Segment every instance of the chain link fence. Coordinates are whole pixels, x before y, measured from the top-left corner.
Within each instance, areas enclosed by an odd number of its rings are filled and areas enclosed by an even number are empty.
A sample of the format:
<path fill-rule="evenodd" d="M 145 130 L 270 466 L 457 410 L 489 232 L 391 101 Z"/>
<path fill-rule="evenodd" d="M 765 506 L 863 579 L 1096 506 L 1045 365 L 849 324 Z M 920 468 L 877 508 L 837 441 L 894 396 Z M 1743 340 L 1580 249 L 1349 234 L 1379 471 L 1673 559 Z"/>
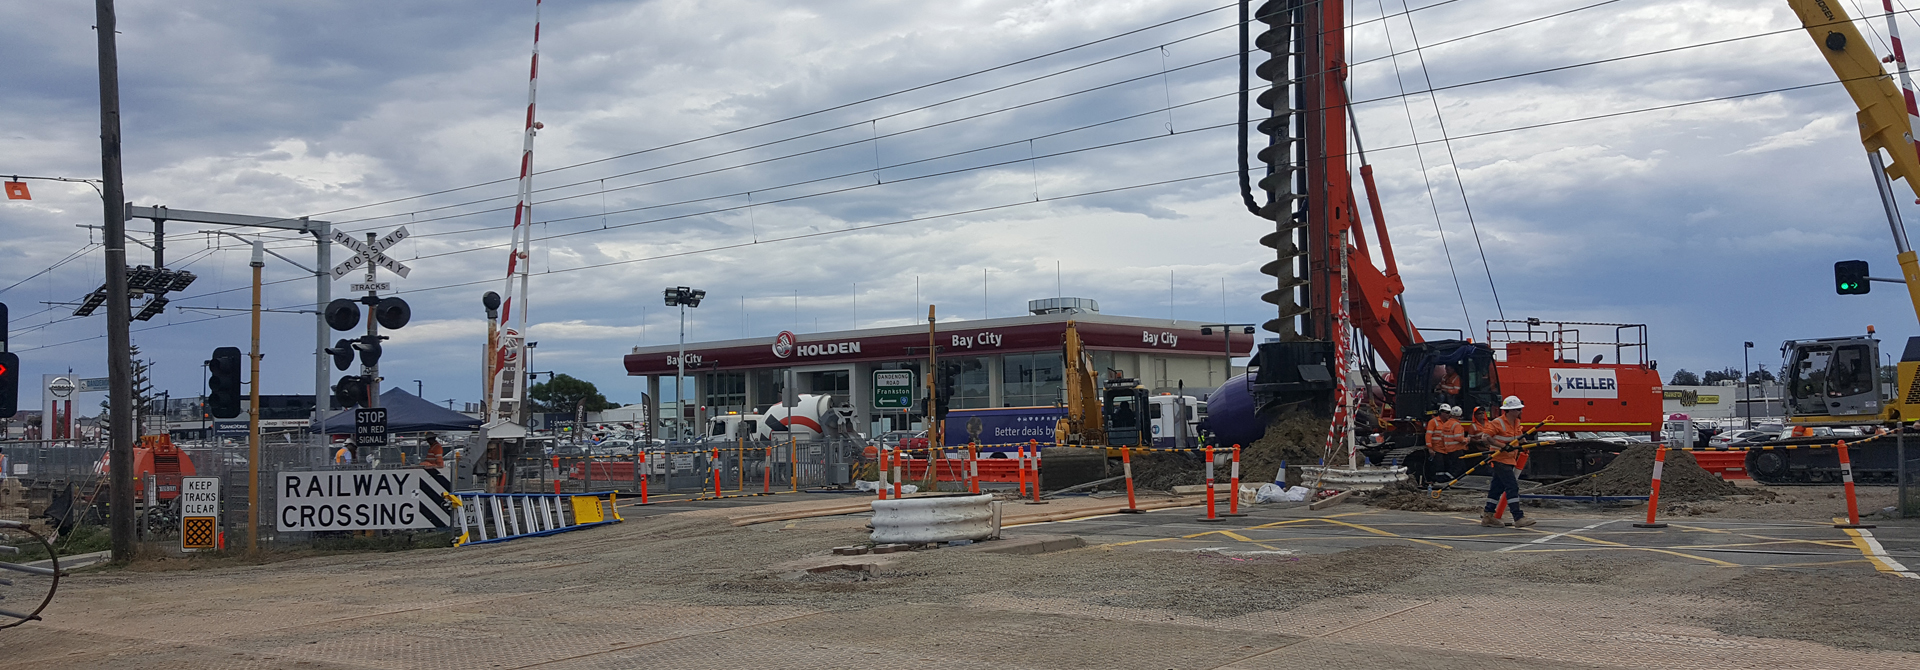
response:
<path fill-rule="evenodd" d="M 680 493 L 715 495 L 730 495 L 796 490 L 849 488 L 866 462 L 864 439 L 823 439 L 807 441 L 737 440 L 730 442 L 687 442 L 662 445 L 632 453 L 524 456 L 516 460 L 510 491 L 528 493 L 619 491 L 637 495 L 643 483 L 651 494 Z"/>

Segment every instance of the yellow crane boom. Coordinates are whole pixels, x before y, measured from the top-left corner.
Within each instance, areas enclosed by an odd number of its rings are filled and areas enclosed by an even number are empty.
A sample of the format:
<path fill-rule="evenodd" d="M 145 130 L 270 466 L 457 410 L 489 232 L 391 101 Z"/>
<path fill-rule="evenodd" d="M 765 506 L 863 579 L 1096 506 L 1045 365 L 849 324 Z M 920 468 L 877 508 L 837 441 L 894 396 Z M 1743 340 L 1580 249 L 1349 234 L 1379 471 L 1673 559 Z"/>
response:
<path fill-rule="evenodd" d="M 1787 0 L 1808 33 L 1856 104 L 1858 111 L 1856 115 L 1862 142 L 1875 169 L 1883 206 L 1887 212 L 1897 248 L 1897 257 L 1916 316 L 1920 320 L 1920 257 L 1910 248 L 1903 227 L 1893 206 L 1892 181 L 1903 180 L 1916 196 L 1920 196 L 1920 184 L 1914 180 L 1920 173 L 1920 155 L 1915 148 L 1908 101 L 1843 8 L 1831 0 Z M 1892 163 L 1886 165 L 1879 153 L 1884 150 Z"/>

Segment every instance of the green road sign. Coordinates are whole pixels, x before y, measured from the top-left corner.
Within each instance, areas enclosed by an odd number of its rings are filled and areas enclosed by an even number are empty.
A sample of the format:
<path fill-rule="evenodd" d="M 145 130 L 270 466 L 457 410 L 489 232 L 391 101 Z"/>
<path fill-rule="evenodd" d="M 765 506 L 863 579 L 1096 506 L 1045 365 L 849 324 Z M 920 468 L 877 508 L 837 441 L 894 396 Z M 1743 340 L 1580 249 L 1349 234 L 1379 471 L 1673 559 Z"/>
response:
<path fill-rule="evenodd" d="M 910 370 L 874 370 L 873 375 L 872 408 L 877 409 L 908 409 L 912 408 L 915 391 L 914 372 Z"/>

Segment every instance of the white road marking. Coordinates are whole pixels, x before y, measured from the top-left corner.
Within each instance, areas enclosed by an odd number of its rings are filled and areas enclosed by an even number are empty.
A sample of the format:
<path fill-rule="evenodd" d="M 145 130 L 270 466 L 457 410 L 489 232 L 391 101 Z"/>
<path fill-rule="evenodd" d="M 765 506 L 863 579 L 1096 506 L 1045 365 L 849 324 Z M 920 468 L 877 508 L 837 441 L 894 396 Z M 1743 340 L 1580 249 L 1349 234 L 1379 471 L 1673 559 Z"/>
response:
<path fill-rule="evenodd" d="M 1595 523 L 1576 530 L 1572 530 L 1545 536 L 1532 541 L 1528 544 L 1544 544 L 1553 540 L 1570 534 L 1592 530 L 1611 523 L 1618 520 L 1609 520 Z M 1525 545 L 1512 545 L 1495 550 L 1498 552 L 1506 552 L 1515 550 L 1527 546 Z"/>
<path fill-rule="evenodd" d="M 1843 529 L 1854 538 L 1856 544 L 1867 559 L 1875 565 L 1878 570 L 1895 574 L 1907 578 L 1920 579 L 1920 575 L 1912 571 L 1889 555 L 1873 535 L 1867 529 Z"/>

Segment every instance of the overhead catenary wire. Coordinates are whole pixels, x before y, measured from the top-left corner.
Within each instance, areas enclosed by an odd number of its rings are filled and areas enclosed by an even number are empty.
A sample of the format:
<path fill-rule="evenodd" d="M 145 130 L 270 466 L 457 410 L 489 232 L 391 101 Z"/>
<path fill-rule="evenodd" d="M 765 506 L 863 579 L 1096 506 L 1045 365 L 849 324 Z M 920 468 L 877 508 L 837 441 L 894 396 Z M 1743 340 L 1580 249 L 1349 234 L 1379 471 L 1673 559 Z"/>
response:
<path fill-rule="evenodd" d="M 1445 233 L 1444 226 L 1437 205 L 1423 152 L 1416 146 L 1414 151 L 1422 180 L 1424 193 L 1428 201 L 1443 252 L 1470 337 L 1477 337 L 1464 293 Z M 1402 95 L 1401 99 L 1411 137 L 1417 142 L 1419 137 L 1415 124 L 1411 107 L 1410 97 L 1403 95 L 1407 92 L 1396 53 L 1391 60 L 1395 73 L 1395 81 Z M 1390 26 L 1383 23 L 1382 28 L 1390 55 L 1394 50 Z M 1377 0 L 1383 15 L 1385 14 L 1384 0 Z"/>
<path fill-rule="evenodd" d="M 1214 12 L 1226 7 L 1221 7 L 1149 26 L 1129 32 L 1023 60 L 947 79 L 885 95 L 802 114 L 743 128 L 628 153 L 534 173 L 538 175 L 580 166 L 641 154 L 708 139 L 712 139 L 731 134 L 810 116 L 888 97 L 966 78 L 972 76 L 1062 53 L 1082 47 L 1168 25 Z M 863 121 L 859 121 L 825 130 L 782 139 L 747 147 L 682 161 L 673 165 L 770 145 L 816 135 L 823 133 L 871 123 L 875 120 L 882 120 L 959 101 L 1024 84 L 1042 80 L 1095 65 L 1101 64 L 1148 52 L 1231 28 L 1234 24 L 1229 25 L 1122 54 L 1072 68 L 1027 79 L 986 90 L 912 109 L 904 110 Z M 513 196 L 502 195 L 458 204 L 441 206 L 401 213 L 335 222 L 335 225 L 376 220 L 401 216 L 411 216 L 427 212 L 505 199 Z M 318 216 L 357 209 L 452 192 L 480 186 L 502 183 L 511 180 L 502 179 L 410 197 L 318 213 L 310 216 Z M 615 178 L 647 171 L 667 166 L 658 166 L 654 168 L 597 178 L 591 178 L 572 183 L 541 189 L 536 192 L 544 192 L 603 181 L 609 178 Z M 1459 0 L 1443 0 L 1397 13 L 1390 16 L 1399 16 L 1450 4 Z M 458 215 L 463 216 L 504 211 L 512 207 L 501 207 Z M 1389 17 L 1382 17 L 1360 22 L 1355 26 L 1382 20 Z M 1319 4 L 1319 0 L 1305 3 L 1310 6 Z M 453 217 L 438 217 L 422 221 L 430 221 Z M 885 139 L 893 134 L 879 136 L 875 139 Z M 983 113 L 970 118 L 988 115 Z"/>
<path fill-rule="evenodd" d="M 1534 76 L 1567 70 L 1711 46 L 1801 31 L 1801 27 L 1795 27 L 1680 46 L 1635 53 L 1621 56 L 1492 77 L 1442 86 L 1432 86 L 1431 77 L 1427 77 L 1429 86 L 1424 89 L 1413 91 L 1403 91 L 1399 94 L 1350 101 L 1349 105 L 1354 106 L 1398 100 L 1409 96 L 1430 95 L 1436 92 L 1480 85 L 1518 78 Z M 1113 86 L 1144 80 L 1159 75 L 1155 72 L 1126 79 L 1098 87 L 1083 90 L 1005 108 L 998 109 L 941 122 L 923 127 L 879 135 L 877 139 L 885 139 L 958 122 L 975 119 L 1042 103 L 1049 102 L 1074 95 L 1090 92 Z M 639 184 L 617 187 L 611 190 L 621 190 L 652 185 L 685 178 L 691 176 L 698 176 L 753 165 L 757 165 L 793 157 L 808 155 L 865 143 L 869 139 L 863 139 L 774 158 L 755 161 L 730 168 L 718 168 L 705 172 Z M 1472 37 L 1480 36 L 1508 28 L 1566 15 L 1575 12 L 1617 2 L 1619 0 L 1608 0 L 1602 2 L 1510 24 L 1446 40 L 1446 42 L 1453 42 Z M 743 150 L 773 145 L 788 140 L 774 140 L 766 143 L 706 156 L 692 158 L 672 164 L 677 165 L 704 159 L 709 157 L 734 153 Z M 437 221 L 492 212 L 506 211 L 509 207 L 492 209 L 418 220 L 422 222 Z M 1398 51 L 1355 64 L 1369 63 L 1400 55 L 1417 54 L 1433 46 L 1421 47 L 1417 46 L 1412 49 Z M 415 237 L 425 237 L 487 231 L 498 227 L 482 227 L 458 231 L 420 234 Z M 1368 23 L 1395 16 L 1403 16 L 1431 7 L 1431 5 L 1417 8 L 1362 22 L 1356 25 Z M 594 195 L 601 191 L 590 191 L 583 193 L 545 201 L 550 202 Z M 1211 63 L 1225 58 L 1219 58 L 1192 64 L 1175 69 L 1186 69 Z M 593 183 L 600 180 L 589 180 L 553 188 L 557 189 L 584 184 Z M 1127 54 L 1134 55 L 1154 50 L 1149 48 Z M 483 202 L 505 198 L 511 196 L 502 196 L 476 202 Z M 648 170 L 642 170 L 626 174 L 636 174 Z M 401 216 L 413 213 L 404 213 L 389 216 Z M 753 189 L 759 191 L 777 187 Z M 567 219 L 554 219 L 548 221 L 558 221 Z M 1222 28 L 1207 32 L 1218 32 Z M 370 218 L 353 221 L 373 220 Z M 1155 110 L 1156 114 L 1165 110 Z M 852 125 L 862 125 L 865 121 Z M 1002 144 L 986 148 L 996 148 Z M 1308 111 L 1325 111 L 1323 110 L 1304 110 Z"/>
<path fill-rule="evenodd" d="M 1464 184 L 1464 176 L 1458 164 L 1444 121 L 1444 115 L 1436 95 L 1429 91 L 1428 98 L 1432 105 L 1441 138 L 1462 202 L 1483 267 L 1496 308 L 1501 319 L 1505 319 L 1504 310 L 1491 269 L 1491 261 L 1485 250 Z M 1430 91 L 1434 88 L 1430 68 L 1425 58 L 1412 17 L 1407 17 L 1407 24 L 1414 51 L 1419 60 L 1422 74 Z M 1401 0 L 1403 7 L 1407 0 Z"/>
<path fill-rule="evenodd" d="M 878 229 L 1027 206 L 1048 202 L 1095 196 L 1220 177 L 1233 174 L 1229 171 L 1169 179 L 1044 198 L 1038 201 L 1024 199 L 1014 202 L 943 213 L 919 216 L 841 229 L 819 231 L 755 241 L 751 240 L 691 250 L 549 270 L 533 274 L 539 276 L 569 273 L 642 262 L 697 255 L 761 245 L 810 239 Z M 497 282 L 495 277 L 429 287 L 398 290 L 389 295 L 417 294 Z M 144 332 L 177 325 L 184 325 L 244 315 L 243 312 L 159 325 L 134 331 Z M 15 351 L 23 352 L 68 345 L 103 338 L 103 334 Z M 303 301 L 293 307 L 312 304 Z M 284 310 L 292 307 L 279 307 L 273 309 Z"/>
<path fill-rule="evenodd" d="M 1818 82 L 1653 106 L 1451 136 L 1454 141 L 1653 112 L 1842 84 L 1855 79 L 1843 79 Z M 737 243 L 725 246 L 618 261 L 576 268 L 566 268 L 552 271 L 556 274 L 649 260 L 659 260 L 768 243 L 775 240 L 762 240 Z M 912 221 L 897 221 L 872 226 L 818 232 L 786 239 L 801 239 L 857 231 L 869 228 L 896 225 Z M 409 292 L 426 292 L 499 281 L 494 277 L 415 290 Z M 137 333 L 179 325 L 186 325 L 240 315 L 236 313 L 191 321 L 177 322 L 140 329 Z M 103 338 L 104 334 L 25 349 L 14 349 L 20 352 L 56 347 Z M 1439 140 L 1418 140 L 1411 142 L 1375 148 L 1375 152 L 1414 147 L 1439 142 Z M 920 218 L 924 219 L 1000 209 L 1033 202 L 1012 204 Z M 1044 202 L 1125 190 L 1124 188 L 1044 199 L 1034 202 Z M 1171 180 L 1150 185 L 1232 175 L 1234 170 L 1178 180 Z"/>
<path fill-rule="evenodd" d="M 768 127 L 891 98 L 1037 61 L 1182 22 L 1234 7 L 1236 4 L 1227 4 L 1055 50 L 897 90 L 776 119 L 628 152 L 537 171 L 532 174 L 538 176 L 645 154 Z M 309 218 L 363 209 L 516 181 L 518 177 L 508 177 L 376 202 L 313 213 Z M 1446 4 L 1457 0 L 1442 0 L 1434 5 Z M 285 220 L 294 220 L 300 217 L 291 217 Z"/>
<path fill-rule="evenodd" d="M 1777 93 L 1832 84 L 1840 82 L 1827 81 L 1799 86 L 1784 87 L 1755 92 L 1697 100 L 1603 114 L 1593 115 L 1570 119 L 1564 119 L 1476 133 L 1449 136 L 1447 141 L 1470 138 L 1502 133 L 1559 125 L 1563 124 L 1608 118 L 1630 114 L 1634 114 L 1729 100 L 1740 98 Z M 1407 144 L 1378 148 L 1375 151 L 1389 150 L 1397 148 L 1412 147 L 1444 140 L 1435 140 L 1421 141 L 1416 139 L 1415 141 Z M 1475 83 L 1485 83 L 1484 82 L 1470 82 L 1437 89 L 1454 88 Z M 1681 48 L 1691 48 L 1708 45 L 1702 44 L 1661 51 L 1669 51 Z M 1524 73 L 1520 75 L 1510 75 L 1500 78 L 1502 79 L 1532 73 Z M 1563 69 L 1574 66 L 1564 66 L 1560 68 L 1554 68 L 1548 71 Z M 1791 32 L 1799 30 L 1798 28 L 1776 32 Z M 1747 36 L 1739 39 L 1751 38 L 1756 36 Z"/>

